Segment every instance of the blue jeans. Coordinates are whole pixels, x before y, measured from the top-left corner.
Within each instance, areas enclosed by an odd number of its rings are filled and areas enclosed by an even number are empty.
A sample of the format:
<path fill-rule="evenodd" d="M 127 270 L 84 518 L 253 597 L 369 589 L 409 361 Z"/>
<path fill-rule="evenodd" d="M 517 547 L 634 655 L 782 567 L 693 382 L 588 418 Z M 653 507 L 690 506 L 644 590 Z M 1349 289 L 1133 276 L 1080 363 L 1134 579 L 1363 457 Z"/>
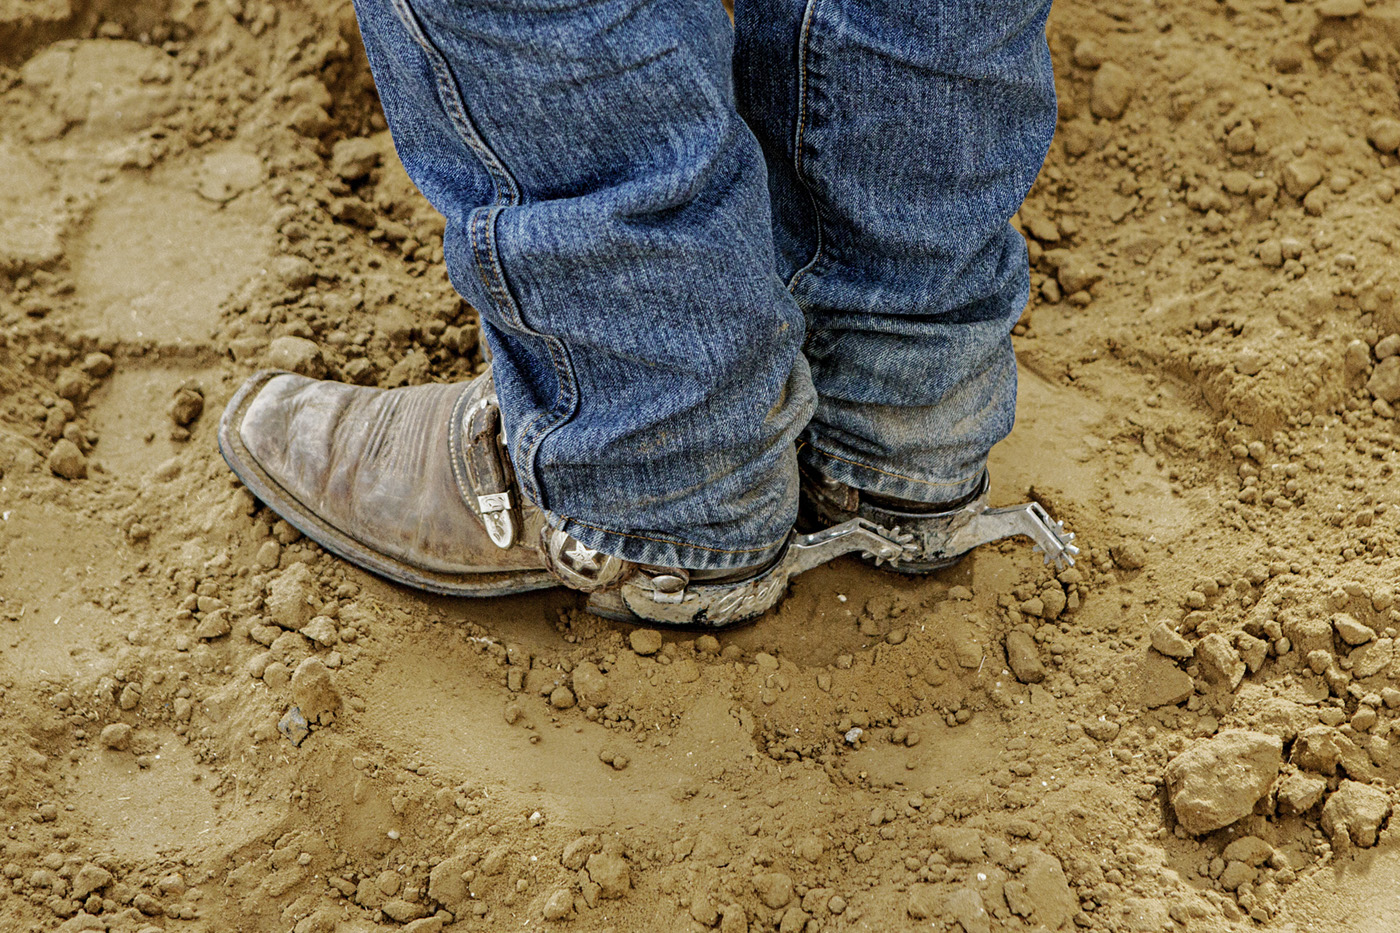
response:
<path fill-rule="evenodd" d="M 761 562 L 782 546 L 797 514 L 799 458 L 830 477 L 869 491 L 932 503 L 957 498 L 975 489 L 990 448 L 1012 428 L 1016 368 L 1009 334 L 1029 295 L 1025 244 L 1008 223 L 1039 170 L 1055 125 L 1054 92 L 1044 27 L 1050 0 L 738 0 L 733 29 L 718 0 L 355 0 L 361 31 L 396 147 L 411 178 L 447 220 L 444 253 L 453 284 L 481 314 L 518 483 L 551 522 L 590 547 L 642 564 L 722 570 Z"/>

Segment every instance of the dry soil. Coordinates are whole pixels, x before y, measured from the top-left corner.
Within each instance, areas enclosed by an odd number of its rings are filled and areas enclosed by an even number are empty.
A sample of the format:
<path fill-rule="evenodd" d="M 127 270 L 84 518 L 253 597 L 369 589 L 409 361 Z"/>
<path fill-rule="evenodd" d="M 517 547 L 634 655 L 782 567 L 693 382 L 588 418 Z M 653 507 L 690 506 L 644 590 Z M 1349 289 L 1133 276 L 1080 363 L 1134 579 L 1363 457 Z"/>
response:
<path fill-rule="evenodd" d="M 392 153 L 346 2 L 0 0 L 0 912 L 3 931 L 695 931 L 1389 931 L 1400 929 L 1400 833 L 1389 820 L 1400 772 L 1400 604 L 1396 600 L 1400 376 L 1398 1 L 1061 0 L 1049 25 L 1061 97 L 1059 136 L 1019 221 L 1033 254 L 1035 297 L 1017 331 L 1023 381 L 1020 424 L 993 458 L 996 504 L 1038 498 L 1080 535 L 1080 565 L 1057 574 L 1020 542 L 989 547 L 932 580 L 902 580 L 848 560 L 802 576 L 778 612 L 719 638 L 637 631 L 588 617 L 567 592 L 483 602 L 423 598 L 330 559 L 240 489 L 214 448 L 216 416 L 244 376 L 269 363 L 376 386 L 463 378 L 480 367 L 474 313 L 452 293 L 441 266 L 441 221 L 413 190 Z"/>

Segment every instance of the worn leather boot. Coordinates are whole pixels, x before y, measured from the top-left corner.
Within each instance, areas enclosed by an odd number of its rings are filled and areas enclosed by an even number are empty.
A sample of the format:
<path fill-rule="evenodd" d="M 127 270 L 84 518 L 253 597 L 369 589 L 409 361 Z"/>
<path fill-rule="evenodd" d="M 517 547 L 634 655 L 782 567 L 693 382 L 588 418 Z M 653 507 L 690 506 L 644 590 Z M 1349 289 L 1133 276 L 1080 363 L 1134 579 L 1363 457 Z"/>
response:
<path fill-rule="evenodd" d="M 1054 521 L 1039 503 L 996 509 L 987 508 L 988 476 L 984 470 L 976 491 L 961 499 L 943 503 L 924 503 L 881 496 L 828 478 L 807 464 L 801 465 L 801 523 L 805 526 L 820 527 L 857 518 L 866 520 L 882 532 L 894 536 L 907 536 L 912 543 L 906 550 L 888 561 L 876 557 L 873 562 L 904 574 L 923 575 L 955 564 L 978 545 L 1020 534 L 1030 538 L 1047 563 L 1054 561 L 1058 567 L 1072 566 L 1080 549 L 1072 543 L 1075 535 L 1064 531 L 1063 523 Z"/>
<path fill-rule="evenodd" d="M 440 594 L 479 597 L 515 593 L 561 585 L 590 594 L 588 609 L 611 618 L 687 627 L 721 627 L 751 619 L 779 602 L 792 575 L 852 550 L 894 556 L 905 546 L 857 522 L 816 535 L 792 536 L 784 550 L 765 564 L 736 571 L 708 572 L 638 565 L 595 551 L 547 524 L 541 511 L 520 497 L 505 448 L 498 405 L 489 371 L 468 383 L 430 385 L 384 390 L 309 379 L 285 372 L 262 371 L 249 378 L 229 404 L 219 425 L 220 450 L 234 473 L 270 508 L 328 551 L 389 580 Z"/>

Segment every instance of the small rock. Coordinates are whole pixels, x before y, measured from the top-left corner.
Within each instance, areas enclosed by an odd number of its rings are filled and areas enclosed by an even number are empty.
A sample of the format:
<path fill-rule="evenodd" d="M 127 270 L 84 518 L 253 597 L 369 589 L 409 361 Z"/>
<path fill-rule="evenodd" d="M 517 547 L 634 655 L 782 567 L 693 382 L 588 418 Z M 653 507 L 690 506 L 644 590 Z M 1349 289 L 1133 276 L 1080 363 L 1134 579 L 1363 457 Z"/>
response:
<path fill-rule="evenodd" d="M 561 859 L 561 865 L 570 870 L 578 870 L 583 868 L 589 856 L 601 851 L 601 841 L 598 836 L 586 835 L 572 841 L 565 847 Z"/>
<path fill-rule="evenodd" d="M 1400 400 L 1400 356 L 1393 356 L 1379 362 L 1376 366 L 1366 384 L 1367 390 L 1376 398 L 1392 404 Z"/>
<path fill-rule="evenodd" d="M 1268 791 L 1282 766 L 1282 741 L 1274 736 L 1243 730 L 1226 730 L 1215 737 L 1197 742 L 1168 763 L 1165 774 L 1169 798 L 1177 819 L 1188 833 L 1199 836 L 1233 823 L 1251 813 L 1255 805 Z"/>
<path fill-rule="evenodd" d="M 1136 541 L 1127 541 L 1110 548 L 1110 555 L 1116 565 L 1122 569 L 1132 571 L 1141 569 L 1146 564 L 1147 558 L 1145 550 L 1141 544 Z"/>
<path fill-rule="evenodd" d="M 1191 644 L 1175 630 L 1171 623 L 1164 620 L 1158 622 L 1151 631 L 1150 638 L 1152 647 L 1165 656 L 1178 659 L 1189 659 L 1194 656 L 1195 650 Z"/>
<path fill-rule="evenodd" d="M 950 896 L 945 903 L 944 910 L 952 919 L 961 924 L 966 933 L 991 933 L 990 918 L 985 908 L 981 895 L 973 888 L 962 888 Z"/>
<path fill-rule="evenodd" d="M 1079 910 L 1078 898 L 1071 889 L 1060 862 L 1055 856 L 1037 848 L 1032 850 L 1027 858 L 1026 868 L 1021 872 L 1021 880 L 1034 907 L 1034 913 L 1037 920 L 1051 930 L 1061 929 Z"/>
<path fill-rule="evenodd" d="M 1367 755 L 1348 738 L 1334 728 L 1326 725 L 1316 725 L 1303 730 L 1296 737 L 1290 755 L 1290 762 L 1300 769 L 1329 776 L 1337 775 L 1339 768 L 1353 778 L 1369 779 L 1374 773 L 1374 769 Z"/>
<path fill-rule="evenodd" d="M 1246 671 L 1246 666 L 1236 650 L 1222 634 L 1212 633 L 1199 641 L 1194 652 L 1202 674 L 1208 682 L 1218 685 L 1226 685 L 1231 691 L 1238 687 Z"/>
<path fill-rule="evenodd" d="M 555 889 L 550 895 L 543 908 L 543 916 L 546 921 L 556 922 L 566 919 L 573 912 L 573 895 L 569 888 L 561 887 Z"/>
<path fill-rule="evenodd" d="M 268 349 L 266 359 L 271 368 L 286 370 L 312 378 L 322 378 L 326 373 L 326 366 L 320 350 L 315 343 L 305 338 L 293 336 L 282 336 L 272 341 Z"/>
<path fill-rule="evenodd" d="M 339 631 L 334 620 L 326 616 L 316 616 L 299 630 L 302 635 L 319 645 L 325 647 L 333 646 L 339 642 Z"/>
<path fill-rule="evenodd" d="M 586 864 L 586 870 L 590 879 L 600 887 L 599 897 L 613 899 L 623 897 L 631 887 L 630 870 L 624 858 L 617 853 L 601 852 L 588 857 Z"/>
<path fill-rule="evenodd" d="M 661 633 L 653 629 L 638 628 L 632 630 L 629 636 L 629 643 L 633 651 L 640 656 L 648 656 L 653 655 L 662 648 L 663 641 Z"/>
<path fill-rule="evenodd" d="M 95 892 L 105 889 L 114 881 L 113 875 L 107 870 L 97 865 L 89 863 L 83 865 L 74 877 L 72 884 L 72 896 L 74 900 L 82 901 Z"/>
<path fill-rule="evenodd" d="M 1032 636 L 1022 629 L 1014 629 L 1006 636 L 1006 650 L 1009 667 L 1018 681 L 1028 684 L 1044 682 L 1046 672 L 1038 653 L 1037 647 Z"/>
<path fill-rule="evenodd" d="M 925 884 L 915 884 L 910 886 L 906 910 L 907 914 L 912 918 L 918 920 L 926 920 L 935 916 L 938 912 L 939 902 L 936 889 L 933 885 Z"/>
<path fill-rule="evenodd" d="M 195 631 L 195 636 L 202 640 L 210 640 L 228 635 L 231 630 L 231 623 L 228 611 L 224 609 L 219 609 L 205 614 L 201 619 Z"/>
<path fill-rule="evenodd" d="M 309 724 L 298 707 L 291 707 L 279 721 L 277 725 L 278 730 L 296 746 L 300 746 L 310 732 Z"/>
<path fill-rule="evenodd" d="M 549 703 L 553 708 L 561 710 L 572 708 L 576 702 L 575 694 L 566 686 L 561 685 L 554 688 L 549 695 Z"/>
<path fill-rule="evenodd" d="M 178 426 L 187 427 L 200 417 L 204 409 L 204 398 L 201 391 L 197 388 L 188 386 L 179 388 L 176 393 L 169 409 L 169 416 Z"/>
<path fill-rule="evenodd" d="M 1379 118 L 1369 125 L 1367 131 L 1367 138 L 1371 145 L 1379 151 L 1385 153 L 1393 153 L 1400 149 L 1400 121 L 1389 118 Z"/>
<path fill-rule="evenodd" d="M 113 359 L 108 353 L 98 351 L 87 354 L 81 363 L 80 368 L 91 377 L 98 378 L 103 378 L 110 374 L 114 367 Z"/>
<path fill-rule="evenodd" d="M 309 623 L 314 615 L 311 599 L 314 582 L 310 570 L 303 563 L 295 563 L 268 584 L 265 605 L 270 618 L 285 630 L 298 631 Z"/>
<path fill-rule="evenodd" d="M 574 694 L 578 703 L 585 707 L 603 708 L 611 701 L 608 679 L 593 662 L 581 662 L 574 668 L 571 681 Z"/>
<path fill-rule="evenodd" d="M 346 181 L 356 181 L 366 176 L 381 162 L 381 150 L 374 140 L 364 137 L 354 137 L 337 141 L 332 150 L 330 168 L 332 173 Z"/>
<path fill-rule="evenodd" d="M 1338 613 L 1332 616 L 1332 624 L 1341 640 L 1350 646 L 1360 646 L 1375 639 L 1376 633 L 1374 629 L 1358 621 L 1348 613 Z"/>
<path fill-rule="evenodd" d="M 1258 867 L 1271 858 L 1274 853 L 1273 847 L 1266 841 L 1256 836 L 1245 836 L 1231 842 L 1222 853 L 1222 858 L 1228 862 L 1233 861 L 1238 861 L 1253 867 Z"/>
<path fill-rule="evenodd" d="M 49 469 L 58 476 L 71 481 L 87 477 L 88 464 L 85 456 L 75 443 L 65 438 L 57 442 L 49 456 L 47 462 Z"/>
<path fill-rule="evenodd" d="M 331 672 L 319 658 L 311 657 L 301 661 L 292 676 L 291 681 L 293 699 L 308 722 L 325 726 L 333 722 L 341 707 L 341 697 L 335 686 Z"/>
<path fill-rule="evenodd" d="M 1323 807 L 1322 828 L 1335 841 L 1340 834 L 1346 833 L 1357 847 L 1368 848 L 1376 844 L 1380 827 L 1390 813 L 1391 807 L 1388 795 L 1380 789 L 1354 781 L 1348 780 L 1342 782 Z"/>
<path fill-rule="evenodd" d="M 412 902 L 399 898 L 388 901 L 380 908 L 386 916 L 400 923 L 405 923 L 426 917 L 429 912 L 425 905 Z"/>
<path fill-rule="evenodd" d="M 763 872 L 753 875 L 753 886 L 761 901 L 770 908 L 775 910 L 786 906 L 792 899 L 794 892 L 794 885 L 790 876 L 782 872 Z"/>
<path fill-rule="evenodd" d="M 1121 117 L 1126 110 L 1135 90 L 1136 81 L 1128 71 L 1116 63 L 1108 62 L 1100 66 L 1092 82 L 1090 100 L 1090 110 L 1094 116 L 1103 119 L 1115 120 Z"/>
<path fill-rule="evenodd" d="M 1183 671 L 1170 659 L 1154 653 L 1145 653 L 1139 665 L 1139 697 L 1143 706 L 1148 709 L 1177 704 L 1189 699 L 1194 694 L 1194 683 L 1191 677 Z"/>
<path fill-rule="evenodd" d="M 720 933 L 748 933 L 749 928 L 747 916 L 742 906 L 735 904 L 728 904 L 721 909 L 719 927 Z"/>
<path fill-rule="evenodd" d="M 1295 198 L 1302 198 L 1320 183 L 1323 177 L 1322 167 L 1312 159 L 1302 158 L 1288 162 L 1283 169 L 1283 185 L 1286 191 Z"/>
<path fill-rule="evenodd" d="M 133 728 L 127 723 L 114 723 L 106 726 L 101 731 L 100 740 L 104 747 L 117 751 L 126 750 L 129 746 Z"/>
<path fill-rule="evenodd" d="M 291 255 L 282 255 L 274 258 L 271 263 L 271 273 L 282 285 L 291 290 L 302 290 L 314 284 L 316 277 L 316 271 L 314 265 L 304 257 Z"/>

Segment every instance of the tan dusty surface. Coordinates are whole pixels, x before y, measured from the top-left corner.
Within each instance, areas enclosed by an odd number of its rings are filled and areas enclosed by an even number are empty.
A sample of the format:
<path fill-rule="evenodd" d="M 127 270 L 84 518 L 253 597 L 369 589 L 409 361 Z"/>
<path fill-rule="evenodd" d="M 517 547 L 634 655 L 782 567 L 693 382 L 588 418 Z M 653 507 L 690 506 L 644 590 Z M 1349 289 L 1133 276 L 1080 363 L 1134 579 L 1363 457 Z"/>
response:
<path fill-rule="evenodd" d="M 0 930 L 226 931 L 807 930 L 1391 931 L 1400 928 L 1400 846 L 1388 816 L 1400 770 L 1396 475 L 1400 358 L 1397 72 L 1400 2 L 1191 0 L 1162 5 L 1061 0 L 1050 24 L 1062 98 L 1060 136 L 1022 217 L 1035 259 L 1036 298 L 1019 332 L 1024 397 L 1018 430 L 994 455 L 997 502 L 1036 495 L 1081 536 L 1080 566 L 1056 577 L 1023 545 L 993 546 L 926 582 L 892 578 L 850 560 L 803 576 L 776 614 L 718 639 L 668 635 L 657 645 L 581 613 L 568 593 L 477 603 L 421 598 L 333 561 L 273 518 L 231 479 L 214 447 L 216 416 L 242 377 L 272 358 L 371 385 L 461 378 L 477 364 L 474 320 L 444 280 L 438 223 L 404 178 L 385 139 L 347 5 L 262 2 L 109 4 L 0 1 L 0 880 Z M 294 703 L 326 720 L 297 747 L 276 726 Z"/>

